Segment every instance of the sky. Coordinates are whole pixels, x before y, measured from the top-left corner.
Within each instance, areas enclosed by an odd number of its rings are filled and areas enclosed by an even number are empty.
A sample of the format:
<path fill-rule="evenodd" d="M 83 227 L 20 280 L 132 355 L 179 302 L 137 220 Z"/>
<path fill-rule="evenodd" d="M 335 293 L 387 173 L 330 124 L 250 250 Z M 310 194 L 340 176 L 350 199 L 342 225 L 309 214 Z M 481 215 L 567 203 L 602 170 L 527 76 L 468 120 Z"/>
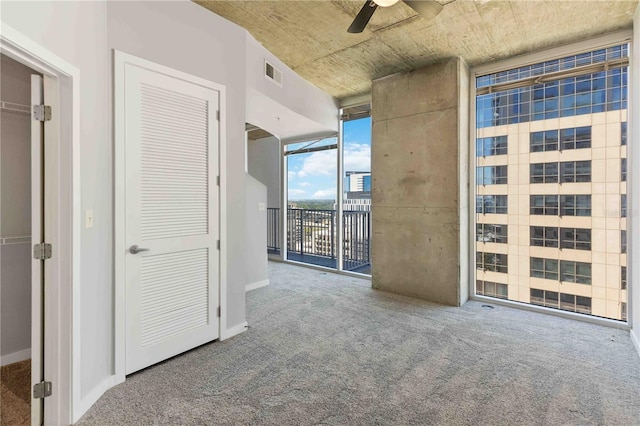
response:
<path fill-rule="evenodd" d="M 326 200 L 336 200 L 336 191 L 337 153 L 335 149 L 310 153 L 287 155 L 288 167 L 288 190 L 289 200 L 305 200 L 309 199 Z M 344 171 L 370 171 L 371 165 L 371 117 L 362 119 L 344 122 Z M 335 144 L 337 139 L 331 138 L 311 146 L 317 146 Z M 309 143 L 299 143 L 301 144 L 290 145 L 288 149 L 299 149 Z"/>

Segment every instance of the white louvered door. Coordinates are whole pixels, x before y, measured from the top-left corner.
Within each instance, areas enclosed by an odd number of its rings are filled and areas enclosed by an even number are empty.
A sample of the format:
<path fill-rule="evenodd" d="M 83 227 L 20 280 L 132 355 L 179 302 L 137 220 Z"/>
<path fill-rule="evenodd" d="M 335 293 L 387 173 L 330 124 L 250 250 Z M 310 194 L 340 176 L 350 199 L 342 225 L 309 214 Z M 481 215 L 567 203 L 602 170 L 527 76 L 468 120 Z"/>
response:
<path fill-rule="evenodd" d="M 219 320 L 217 316 L 219 276 L 218 226 L 219 194 L 217 185 L 219 129 L 217 114 L 219 107 L 219 93 L 211 88 L 131 64 L 125 64 L 125 106 L 126 237 L 128 250 L 126 256 L 126 304 L 127 308 L 126 373 L 132 373 L 219 337 Z"/>

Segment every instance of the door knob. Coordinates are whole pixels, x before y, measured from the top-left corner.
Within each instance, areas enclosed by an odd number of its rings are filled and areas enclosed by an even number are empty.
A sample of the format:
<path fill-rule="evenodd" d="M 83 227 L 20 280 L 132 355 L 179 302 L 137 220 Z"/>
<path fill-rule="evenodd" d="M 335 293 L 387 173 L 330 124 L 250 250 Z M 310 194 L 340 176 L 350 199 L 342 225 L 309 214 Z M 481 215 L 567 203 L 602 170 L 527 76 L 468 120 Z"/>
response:
<path fill-rule="evenodd" d="M 150 251 L 150 249 L 148 248 L 142 248 L 137 245 L 132 245 L 129 249 L 130 253 L 135 254 L 146 251 Z"/>

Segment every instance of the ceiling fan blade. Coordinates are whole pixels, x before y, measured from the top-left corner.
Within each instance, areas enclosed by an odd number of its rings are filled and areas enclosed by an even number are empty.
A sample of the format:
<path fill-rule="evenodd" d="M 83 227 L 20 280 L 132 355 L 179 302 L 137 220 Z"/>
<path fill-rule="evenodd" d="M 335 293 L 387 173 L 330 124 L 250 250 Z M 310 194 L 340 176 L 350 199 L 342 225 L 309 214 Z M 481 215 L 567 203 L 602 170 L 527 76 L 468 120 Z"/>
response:
<path fill-rule="evenodd" d="M 377 7 L 377 4 L 370 0 L 367 0 L 347 31 L 350 33 L 360 33 L 363 31 Z"/>
<path fill-rule="evenodd" d="M 405 3 L 412 8 L 417 12 L 425 19 L 429 20 L 434 18 L 442 11 L 443 7 L 442 5 L 434 0 L 405 0 Z"/>

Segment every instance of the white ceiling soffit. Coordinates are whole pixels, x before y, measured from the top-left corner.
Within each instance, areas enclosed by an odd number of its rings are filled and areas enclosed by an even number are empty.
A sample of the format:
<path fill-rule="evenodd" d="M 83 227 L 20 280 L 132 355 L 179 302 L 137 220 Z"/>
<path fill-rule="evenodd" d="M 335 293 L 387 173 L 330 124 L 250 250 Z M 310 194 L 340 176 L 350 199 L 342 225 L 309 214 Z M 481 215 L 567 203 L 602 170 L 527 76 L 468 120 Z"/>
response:
<path fill-rule="evenodd" d="M 291 110 L 254 89 L 248 88 L 247 94 L 246 121 L 270 133 L 283 141 L 296 140 L 306 140 L 307 136 L 317 137 L 315 135 L 335 135 L 336 131 Z M 336 124 L 338 119 L 336 114 Z"/>
<path fill-rule="evenodd" d="M 364 0 L 298 1 L 246 1 L 196 0 L 198 4 L 244 27 L 265 47 L 302 77 L 339 100 L 370 92 L 372 80 L 396 73 L 410 70 L 451 57 L 462 57 L 471 67 L 526 53 L 585 39 L 618 30 L 631 28 L 633 15 L 638 5 L 638 0 L 436 0 L 445 7 L 434 19 L 425 19 L 402 1 L 390 7 L 378 7 L 363 33 L 351 34 L 346 31 L 363 4 Z"/>

